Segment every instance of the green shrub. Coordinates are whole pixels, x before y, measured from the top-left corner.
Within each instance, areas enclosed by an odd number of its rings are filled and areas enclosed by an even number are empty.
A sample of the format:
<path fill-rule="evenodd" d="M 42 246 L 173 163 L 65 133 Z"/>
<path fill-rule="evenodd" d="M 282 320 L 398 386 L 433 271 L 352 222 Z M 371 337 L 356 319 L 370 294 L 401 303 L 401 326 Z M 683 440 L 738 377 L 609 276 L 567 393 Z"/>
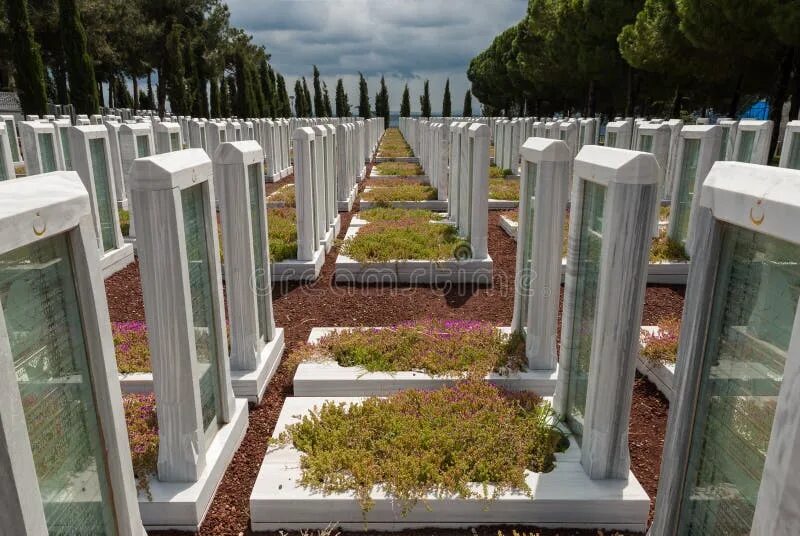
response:
<path fill-rule="evenodd" d="M 302 348 L 300 352 L 304 359 L 313 361 L 332 360 L 345 367 L 357 366 L 373 372 L 421 371 L 432 375 L 469 377 L 475 379 L 481 379 L 491 372 L 506 373 L 523 369 L 526 363 L 524 337 L 520 334 L 506 335 L 488 323 L 476 321 L 448 320 L 426 320 L 412 322 L 381 328 L 353 329 L 333 332 L 323 337 L 315 344 Z"/>
<path fill-rule="evenodd" d="M 525 482 L 526 471 L 547 472 L 554 468 L 555 453 L 566 448 L 566 440 L 554 423 L 555 417 L 550 405 L 531 393 L 507 393 L 485 382 L 462 382 L 454 386 L 434 391 L 404 391 L 387 398 L 368 398 L 361 403 L 348 405 L 327 402 L 287 428 L 276 441 L 280 445 L 291 444 L 302 452 L 300 484 L 324 494 L 354 493 L 365 513 L 373 507 L 372 490 L 378 485 L 390 496 L 397 500 L 404 516 L 426 495 L 492 499 L 508 492 L 534 493 Z"/>
<path fill-rule="evenodd" d="M 121 232 L 124 237 L 128 237 L 130 228 L 130 215 L 129 210 L 119 209 L 118 213 L 119 215 L 119 219 Z"/>
<path fill-rule="evenodd" d="M 372 222 L 363 226 L 356 235 L 345 240 L 342 244 L 341 253 L 362 263 L 375 262 L 384 262 L 392 260 L 441 260 L 454 258 L 454 251 L 467 243 L 458 237 L 456 227 L 447 224 L 422 222 L 411 220 Z"/>
<path fill-rule="evenodd" d="M 272 208 L 267 211 L 268 221 L 270 258 L 272 262 L 279 262 L 288 259 L 293 259 L 297 258 L 297 237 L 296 210 L 293 208 Z"/>
<path fill-rule="evenodd" d="M 492 164 L 489 169 L 489 178 L 504 178 L 509 175 L 513 174 L 512 170 L 507 168 L 500 168 Z"/>

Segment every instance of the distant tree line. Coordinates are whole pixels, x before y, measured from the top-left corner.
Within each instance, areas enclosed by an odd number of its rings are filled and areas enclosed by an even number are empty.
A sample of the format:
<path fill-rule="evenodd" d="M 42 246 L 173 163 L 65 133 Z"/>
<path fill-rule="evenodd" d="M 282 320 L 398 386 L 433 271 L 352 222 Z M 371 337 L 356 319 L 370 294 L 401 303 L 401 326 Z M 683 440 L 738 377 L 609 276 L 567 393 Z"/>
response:
<path fill-rule="evenodd" d="M 140 109 L 157 109 L 163 116 L 168 100 L 172 113 L 206 117 L 235 115 L 243 117 L 287 117 L 291 111 L 285 80 L 269 64 L 270 56 L 263 47 L 253 44 L 251 36 L 231 25 L 228 7 L 219 0 L 1 0 L 0 8 L 6 16 L 0 20 L 0 47 L 12 53 L 0 59 L 11 73 L 25 113 L 44 114 L 48 102 L 73 104 L 79 113 L 97 113 L 102 105 Z M 102 82 L 107 86 L 107 99 L 102 90 Z M 140 87 L 140 80 L 146 80 L 145 87 Z"/>

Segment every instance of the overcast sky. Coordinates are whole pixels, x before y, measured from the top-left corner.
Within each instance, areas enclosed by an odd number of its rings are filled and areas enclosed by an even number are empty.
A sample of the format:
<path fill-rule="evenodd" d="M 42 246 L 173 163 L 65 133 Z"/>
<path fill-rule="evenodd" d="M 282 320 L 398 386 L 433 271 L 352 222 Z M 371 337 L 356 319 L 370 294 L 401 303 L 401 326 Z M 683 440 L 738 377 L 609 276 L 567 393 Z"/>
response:
<path fill-rule="evenodd" d="M 233 24 L 252 34 L 256 43 L 263 44 L 272 56 L 271 64 L 286 77 L 288 91 L 293 94 L 294 80 L 305 75 L 310 88 L 312 81 L 312 65 L 317 65 L 333 99 L 337 78 L 343 78 L 354 112 L 358 102 L 357 79 L 359 70 L 367 77 L 372 107 L 381 75 L 385 75 L 390 95 L 391 111 L 399 111 L 404 83 L 409 83 L 412 111 L 419 111 L 419 99 L 425 78 L 430 80 L 432 111 L 440 112 L 445 80 L 450 77 L 453 114 L 461 112 L 465 91 L 470 87 L 465 72 L 472 57 L 487 47 L 496 35 L 521 19 L 528 4 L 525 0 L 228 0 Z M 478 114 L 477 101 L 473 101 L 473 111 Z"/>

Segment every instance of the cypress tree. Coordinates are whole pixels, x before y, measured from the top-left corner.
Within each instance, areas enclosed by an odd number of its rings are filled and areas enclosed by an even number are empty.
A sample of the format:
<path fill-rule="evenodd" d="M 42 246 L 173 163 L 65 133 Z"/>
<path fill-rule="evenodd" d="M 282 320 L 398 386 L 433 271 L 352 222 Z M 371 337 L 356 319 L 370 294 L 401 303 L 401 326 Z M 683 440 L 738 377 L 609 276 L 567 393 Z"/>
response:
<path fill-rule="evenodd" d="M 323 93 L 324 117 L 332 117 L 333 115 L 329 94 L 326 83 L 324 82 L 322 83 L 323 89 Z"/>
<path fill-rule="evenodd" d="M 320 72 L 315 64 L 313 68 L 314 109 L 314 115 L 317 117 L 322 117 L 326 116 L 323 95 L 320 82 Z"/>
<path fill-rule="evenodd" d="M 465 94 L 462 116 L 467 117 L 472 117 L 472 97 L 471 90 L 468 89 Z"/>
<path fill-rule="evenodd" d="M 100 110 L 97 95 L 97 82 L 94 75 L 94 66 L 91 58 L 86 50 L 86 36 L 76 0 L 58 0 L 59 24 L 61 32 L 61 45 L 64 49 L 64 56 L 66 60 L 69 83 L 70 100 L 75 106 L 75 112 L 85 114 L 95 114 Z"/>
<path fill-rule="evenodd" d="M 299 118 L 306 117 L 306 100 L 302 84 L 300 80 L 298 79 L 295 84 L 294 92 L 295 94 L 295 116 Z"/>
<path fill-rule="evenodd" d="M 390 120 L 390 109 L 388 89 L 386 85 L 384 76 L 381 77 L 379 96 L 378 94 L 378 99 L 380 103 L 381 108 L 379 112 L 376 105 L 376 115 L 384 118 L 385 123 L 384 124 L 388 127 Z"/>
<path fill-rule="evenodd" d="M 292 114 L 290 100 L 283 75 L 278 74 L 277 78 L 278 92 L 280 104 L 280 109 L 277 117 L 286 118 L 291 117 Z"/>
<path fill-rule="evenodd" d="M 26 0 L 5 0 L 8 29 L 12 49 L 11 53 L 15 69 L 15 80 L 21 104 L 25 114 L 31 114 L 42 115 L 46 113 L 47 107 L 46 87 L 44 75 L 45 71 L 43 64 L 39 45 L 35 42 L 32 28 L 30 22 Z"/>
<path fill-rule="evenodd" d="M 172 113 L 179 114 L 184 114 L 188 100 L 185 81 L 185 69 L 183 49 L 183 25 L 175 24 L 167 35 L 166 41 L 165 60 L 159 78 L 159 86 L 165 88 L 170 101 Z M 164 110 L 159 110 L 162 115 Z"/>
<path fill-rule="evenodd" d="M 303 77 L 302 82 L 303 94 L 305 98 L 305 117 L 313 117 L 312 97 L 308 86 L 305 77 Z"/>
<path fill-rule="evenodd" d="M 233 75 L 229 75 L 226 80 L 227 90 L 227 105 L 228 115 L 225 117 L 236 115 L 235 103 L 237 102 L 238 89 L 236 85 L 235 77 Z"/>
<path fill-rule="evenodd" d="M 359 103 L 358 110 L 359 116 L 365 119 L 371 118 L 368 88 L 367 83 L 361 72 L 359 72 Z"/>
<path fill-rule="evenodd" d="M 423 94 L 420 98 L 421 116 L 428 119 L 431 115 L 431 110 L 429 88 L 429 81 L 425 80 Z"/>
<path fill-rule="evenodd" d="M 155 107 L 155 97 L 153 89 L 152 78 L 152 70 L 147 72 L 147 101 L 149 104 L 147 109 L 152 111 Z"/>
<path fill-rule="evenodd" d="M 220 96 L 219 85 L 216 77 L 212 77 L 210 80 L 210 114 L 209 118 L 216 118 L 220 117 Z"/>
<path fill-rule="evenodd" d="M 335 97 L 336 117 L 345 117 L 349 116 L 349 111 L 347 103 L 347 96 L 343 85 L 343 81 L 340 77 L 337 82 Z"/>
<path fill-rule="evenodd" d="M 446 82 L 443 99 L 442 112 L 442 117 L 451 117 L 451 98 L 449 82 L 449 77 Z"/>
<path fill-rule="evenodd" d="M 269 73 L 270 69 L 266 57 L 262 57 L 259 68 L 259 76 L 263 98 L 263 107 L 260 114 L 261 117 L 272 117 L 274 114 L 274 83 Z"/>
<path fill-rule="evenodd" d="M 217 117 L 226 118 L 231 116 L 230 98 L 227 82 L 224 75 L 220 78 L 219 85 L 219 111 L 220 115 Z"/>
<path fill-rule="evenodd" d="M 404 90 L 401 103 L 400 114 L 401 117 L 410 117 L 411 113 L 410 106 L 410 95 L 409 91 L 408 84 L 406 84 Z"/>

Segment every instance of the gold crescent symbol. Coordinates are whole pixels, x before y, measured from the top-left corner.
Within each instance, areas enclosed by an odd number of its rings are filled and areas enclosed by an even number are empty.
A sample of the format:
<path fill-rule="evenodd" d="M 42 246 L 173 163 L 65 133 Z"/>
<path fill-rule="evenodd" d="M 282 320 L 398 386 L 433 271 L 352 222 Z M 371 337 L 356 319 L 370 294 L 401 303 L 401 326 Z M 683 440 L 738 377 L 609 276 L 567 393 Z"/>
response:
<path fill-rule="evenodd" d="M 46 231 L 46 224 L 41 218 L 39 213 L 37 211 L 32 227 L 34 232 L 36 236 L 42 236 Z M 41 224 L 41 230 L 38 229 L 39 226 L 36 224 Z"/>
<path fill-rule="evenodd" d="M 751 207 L 749 216 L 751 221 L 754 225 L 759 226 L 764 222 L 765 215 L 762 209 L 761 214 L 758 218 L 754 216 L 754 208 L 760 208 L 760 200 L 757 204 L 757 207 Z"/>

